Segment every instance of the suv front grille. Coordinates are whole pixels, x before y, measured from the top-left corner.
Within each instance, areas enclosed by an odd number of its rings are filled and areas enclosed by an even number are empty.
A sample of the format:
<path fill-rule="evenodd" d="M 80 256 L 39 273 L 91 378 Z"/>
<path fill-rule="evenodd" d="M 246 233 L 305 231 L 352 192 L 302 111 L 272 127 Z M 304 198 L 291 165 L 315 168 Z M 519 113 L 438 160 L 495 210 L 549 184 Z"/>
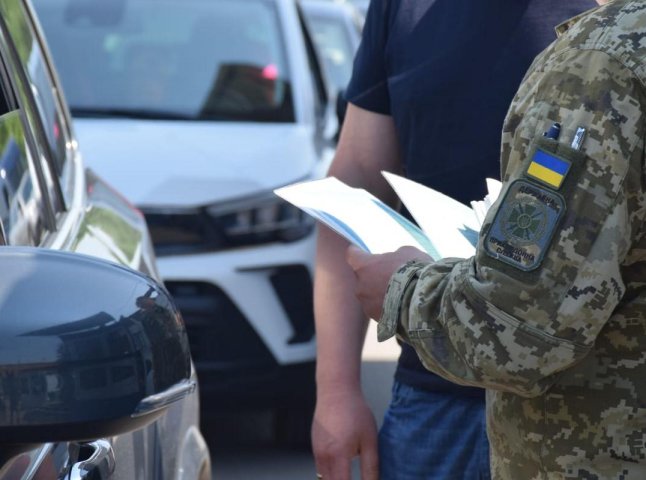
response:
<path fill-rule="evenodd" d="M 266 244 L 277 242 L 283 243 L 297 241 L 313 231 L 315 223 L 309 216 L 302 212 L 298 212 L 298 220 L 288 218 L 284 227 L 277 226 L 266 230 L 260 228 L 246 232 L 235 231 L 231 226 L 235 221 L 235 212 L 214 217 L 207 212 L 206 208 L 194 208 L 196 209 L 180 212 L 156 212 L 143 210 L 157 256 L 162 256 L 220 251 L 248 246 Z"/>
<path fill-rule="evenodd" d="M 184 319 L 188 335 L 192 357 L 200 371 L 200 364 L 208 364 L 208 368 L 220 368 L 224 370 L 232 368 L 238 369 L 258 367 L 271 368 L 276 365 L 272 355 L 243 315 L 223 291 L 212 284 L 201 282 L 182 282 L 166 281 L 165 285 L 173 297 Z"/>
<path fill-rule="evenodd" d="M 308 269 L 303 265 L 289 265 L 277 268 L 270 278 L 273 287 L 288 317 L 295 334 L 289 339 L 288 344 L 308 343 L 314 335 L 313 290 L 312 280 Z"/>
<path fill-rule="evenodd" d="M 144 212 L 156 253 L 159 256 L 206 251 L 220 250 L 234 247 L 231 243 L 217 222 L 204 211 L 198 209 L 192 212 L 184 213 L 158 213 Z"/>

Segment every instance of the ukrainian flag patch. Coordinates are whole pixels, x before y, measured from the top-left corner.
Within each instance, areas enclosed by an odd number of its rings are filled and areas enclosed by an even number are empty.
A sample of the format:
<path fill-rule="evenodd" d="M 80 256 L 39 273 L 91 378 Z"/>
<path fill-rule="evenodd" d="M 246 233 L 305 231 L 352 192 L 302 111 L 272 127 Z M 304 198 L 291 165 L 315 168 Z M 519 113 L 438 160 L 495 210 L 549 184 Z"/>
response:
<path fill-rule="evenodd" d="M 546 185 L 555 189 L 559 189 L 563 182 L 571 166 L 571 162 L 548 153 L 540 149 L 536 149 L 527 171 L 528 176 L 537 180 Z"/>

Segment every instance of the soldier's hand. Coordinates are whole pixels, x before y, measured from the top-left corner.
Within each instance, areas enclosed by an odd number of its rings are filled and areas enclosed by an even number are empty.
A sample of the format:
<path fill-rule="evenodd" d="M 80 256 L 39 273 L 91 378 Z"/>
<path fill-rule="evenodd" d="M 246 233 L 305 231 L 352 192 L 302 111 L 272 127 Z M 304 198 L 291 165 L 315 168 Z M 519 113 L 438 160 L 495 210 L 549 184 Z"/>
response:
<path fill-rule="evenodd" d="M 376 255 L 367 253 L 352 245 L 347 250 L 346 259 L 356 275 L 356 285 L 355 294 L 362 306 L 363 311 L 369 318 L 378 321 L 380 317 L 387 287 L 391 276 L 402 265 L 411 260 L 432 261 L 431 257 L 425 253 L 413 247 L 403 247 L 394 252 Z"/>

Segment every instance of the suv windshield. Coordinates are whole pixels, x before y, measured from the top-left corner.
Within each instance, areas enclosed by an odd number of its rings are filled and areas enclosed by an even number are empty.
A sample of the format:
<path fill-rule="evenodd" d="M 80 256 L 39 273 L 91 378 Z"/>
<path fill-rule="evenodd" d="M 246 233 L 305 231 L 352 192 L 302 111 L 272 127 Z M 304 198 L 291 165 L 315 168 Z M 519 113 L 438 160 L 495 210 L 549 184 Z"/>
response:
<path fill-rule="evenodd" d="M 295 121 L 284 46 L 275 4 L 268 0 L 37 0 L 35 5 L 58 69 L 72 113 L 76 116 L 123 116 L 139 118 L 201 120 L 226 120 L 288 122 Z"/>

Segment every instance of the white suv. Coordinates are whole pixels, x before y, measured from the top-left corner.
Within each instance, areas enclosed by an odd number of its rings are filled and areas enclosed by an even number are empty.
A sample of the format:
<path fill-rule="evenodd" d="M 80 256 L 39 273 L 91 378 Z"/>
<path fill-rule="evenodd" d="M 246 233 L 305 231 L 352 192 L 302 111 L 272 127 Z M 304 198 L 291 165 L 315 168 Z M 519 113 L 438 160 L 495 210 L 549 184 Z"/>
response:
<path fill-rule="evenodd" d="M 78 133 L 92 167 L 144 212 L 154 241 L 160 273 L 186 320 L 193 358 L 200 378 L 203 415 L 218 407 L 273 406 L 280 415 L 279 429 L 289 437 L 297 430 L 306 440 L 314 395 L 315 342 L 312 299 L 312 275 L 316 227 L 308 217 L 271 193 L 273 189 L 293 182 L 324 176 L 333 155 L 333 141 L 338 126 L 325 78 L 295 0 L 125 0 L 113 3 L 102 0 L 38 0 L 34 1 L 56 62 Z"/>

